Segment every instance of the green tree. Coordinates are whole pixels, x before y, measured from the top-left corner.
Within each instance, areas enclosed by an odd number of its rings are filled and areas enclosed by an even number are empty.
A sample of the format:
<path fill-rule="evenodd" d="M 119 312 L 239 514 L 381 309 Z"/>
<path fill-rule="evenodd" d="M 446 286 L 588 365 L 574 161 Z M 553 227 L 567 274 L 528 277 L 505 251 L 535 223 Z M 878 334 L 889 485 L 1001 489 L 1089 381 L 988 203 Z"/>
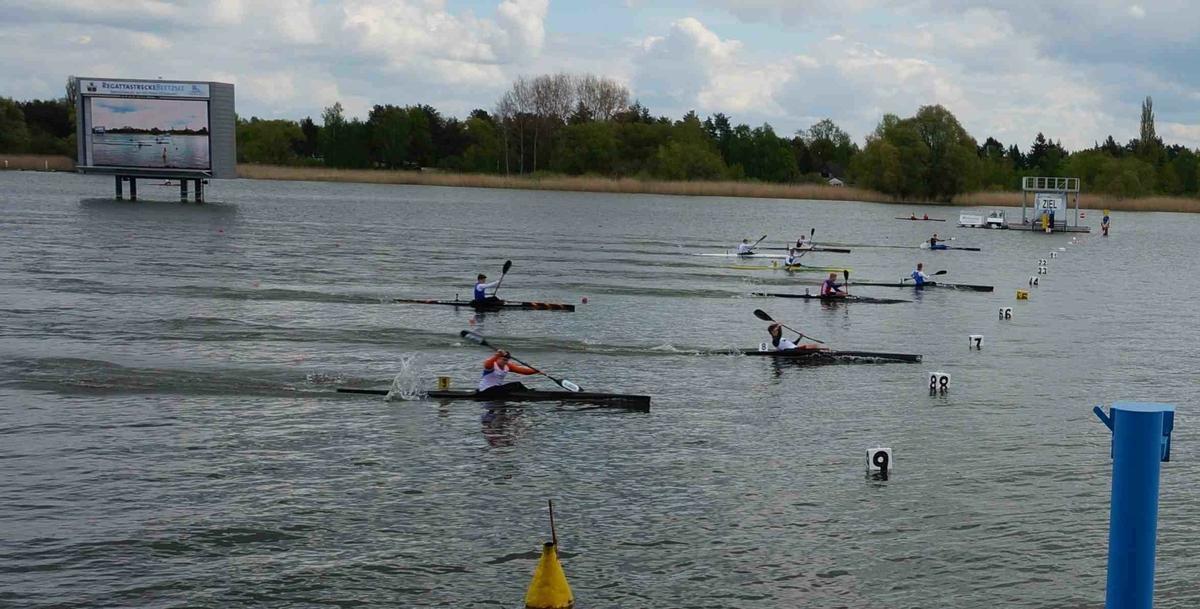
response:
<path fill-rule="evenodd" d="M 297 123 L 287 120 L 263 120 L 253 117 L 249 121 L 240 119 L 237 123 L 237 150 L 238 162 L 286 165 L 297 162 L 296 147 L 303 140 L 304 136 Z"/>
<path fill-rule="evenodd" d="M 392 169 L 402 168 L 413 159 L 410 152 L 412 136 L 409 110 L 391 105 L 375 105 L 370 112 L 367 122 L 370 131 L 371 159 L 376 166 Z"/>
<path fill-rule="evenodd" d="M 591 173 L 605 175 L 615 174 L 618 149 L 615 124 L 607 122 L 584 122 L 563 127 L 557 136 L 557 146 L 552 167 L 557 171 L 575 175 Z"/>
<path fill-rule="evenodd" d="M 9 98 L 0 97 L 0 152 L 14 153 L 27 151 L 30 143 L 30 136 L 25 122 L 25 118 L 18 104 Z"/>
<path fill-rule="evenodd" d="M 978 188 L 978 161 L 976 143 L 960 124 L 951 112 L 939 105 L 921 107 L 913 119 L 915 128 L 928 153 L 928 161 L 924 168 L 924 174 L 928 189 L 927 197 L 949 201 L 957 194 Z"/>

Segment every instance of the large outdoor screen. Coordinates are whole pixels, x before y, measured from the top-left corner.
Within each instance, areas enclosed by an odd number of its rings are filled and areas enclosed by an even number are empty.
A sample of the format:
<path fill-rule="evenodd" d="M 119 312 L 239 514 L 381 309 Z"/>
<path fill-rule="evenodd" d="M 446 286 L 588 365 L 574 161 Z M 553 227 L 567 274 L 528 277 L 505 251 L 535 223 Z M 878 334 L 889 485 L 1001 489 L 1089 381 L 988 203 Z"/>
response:
<path fill-rule="evenodd" d="M 232 84 L 211 82 L 86 78 L 76 77 L 78 100 L 79 169 L 84 172 L 135 175 L 235 177 L 236 144 Z"/>
<path fill-rule="evenodd" d="M 89 114 L 90 146 L 89 154 L 91 165 L 181 169 L 210 169 L 208 101 L 204 100 L 147 99 L 90 97 L 87 109 Z"/>

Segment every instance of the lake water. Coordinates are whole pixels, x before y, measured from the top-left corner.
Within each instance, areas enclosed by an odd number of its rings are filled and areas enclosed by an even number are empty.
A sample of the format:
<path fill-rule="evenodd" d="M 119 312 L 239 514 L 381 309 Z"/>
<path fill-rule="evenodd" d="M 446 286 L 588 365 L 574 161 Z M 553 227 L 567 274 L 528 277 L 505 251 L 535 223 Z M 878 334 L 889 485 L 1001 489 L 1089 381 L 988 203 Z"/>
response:
<path fill-rule="evenodd" d="M 206 169 L 210 168 L 209 151 L 209 136 L 205 135 L 110 134 L 92 134 L 92 164 L 99 166 L 126 166 L 150 168 L 191 169 Z"/>
<path fill-rule="evenodd" d="M 178 204 L 176 190 L 144 188 L 138 203 L 112 201 L 109 177 L 0 172 L 0 605 L 16 607 L 519 607 L 547 529 L 545 500 L 554 498 L 563 562 L 579 607 L 1100 607 L 1104 596 L 1110 482 L 1109 433 L 1090 408 L 1120 400 L 1162 401 L 1178 406 L 1172 462 L 1163 466 L 1156 599 L 1162 609 L 1200 605 L 1195 440 L 1197 328 L 1193 303 L 1200 277 L 1192 268 L 1200 215 L 1117 213 L 1109 238 L 955 229 L 957 211 L 866 204 L 247 181 L 213 182 L 208 205 Z M 460 389 L 473 385 L 486 352 L 457 338 L 472 327 L 531 363 L 590 389 L 652 394 L 650 414 L 539 405 L 490 413 L 474 403 L 393 402 L 334 393 L 338 386 L 387 387 L 404 357 L 415 354 L 422 376 L 449 375 Z M 748 297 L 762 287 L 800 292 L 821 276 L 730 270 L 731 261 L 694 256 L 766 233 L 774 246 L 813 228 L 818 241 L 916 245 L 934 230 L 982 253 L 855 248 L 852 254 L 809 254 L 809 264 L 849 265 L 858 279 L 898 279 L 919 260 L 954 282 L 996 285 L 995 293 L 853 287 L 855 293 L 913 300 L 909 304 L 823 306 L 816 302 Z M 730 354 L 767 338 L 756 307 L 839 348 L 922 353 L 922 364 L 787 366 Z M 453 308 L 387 303 L 390 297 L 450 298 L 468 294 L 478 271 L 496 278 L 505 259 L 515 262 L 500 291 L 506 298 L 577 303 L 576 313 L 511 311 L 479 317 Z M 897 469 L 887 483 L 865 479 L 865 449 L 890 446 Z M 953 375 L 948 394 L 927 395 L 930 370 Z M 1028 302 L 1013 298 L 1059 246 Z M 952 219 L 947 224 L 894 221 L 911 211 Z M 985 335 L 982 351 L 967 350 L 968 334 Z"/>

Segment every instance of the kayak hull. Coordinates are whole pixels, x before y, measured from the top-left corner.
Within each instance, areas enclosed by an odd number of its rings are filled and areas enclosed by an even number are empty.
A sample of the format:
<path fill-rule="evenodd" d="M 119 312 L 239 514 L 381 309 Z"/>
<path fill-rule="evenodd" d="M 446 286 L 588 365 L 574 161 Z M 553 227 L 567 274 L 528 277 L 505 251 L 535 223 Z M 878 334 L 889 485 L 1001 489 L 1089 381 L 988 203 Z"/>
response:
<path fill-rule="evenodd" d="M 438 305 L 469 308 L 481 312 L 493 312 L 503 310 L 537 310 L 571 312 L 575 311 L 575 305 L 560 303 L 555 303 L 520 301 L 503 301 L 499 303 L 487 302 L 478 305 L 473 301 L 465 300 L 404 299 L 397 298 L 391 301 L 398 303 Z"/>
<path fill-rule="evenodd" d="M 425 394 L 426 399 L 441 401 L 512 402 L 553 402 L 591 404 L 599 406 L 645 411 L 649 411 L 651 396 L 641 395 L 609 393 L 529 390 L 510 391 L 496 394 L 483 394 L 469 390 L 446 390 L 444 391 L 430 391 Z M 376 395 L 387 395 L 390 390 L 382 389 L 338 388 L 337 393 Z"/>
<path fill-rule="evenodd" d="M 774 297 L 821 301 L 828 303 L 849 303 L 854 302 L 868 304 L 895 304 L 913 302 L 908 300 L 867 297 L 854 295 L 842 297 L 823 297 L 819 295 L 809 294 L 769 293 L 756 292 L 751 294 L 754 296 Z"/>
<path fill-rule="evenodd" d="M 918 354 L 909 354 L 855 351 L 846 351 L 819 349 L 794 349 L 796 350 L 779 351 L 769 350 L 765 351 L 755 350 L 744 350 L 743 354 L 749 356 L 763 356 L 781 360 L 815 364 L 824 363 L 916 363 L 922 362 L 922 356 Z"/>
<path fill-rule="evenodd" d="M 926 282 L 923 286 L 918 286 L 911 282 L 886 282 L 864 281 L 854 281 L 851 285 L 864 286 L 887 287 L 918 289 L 931 289 L 935 288 L 985 292 L 990 292 L 994 291 L 994 286 L 963 284 L 956 284 L 936 282 Z"/>

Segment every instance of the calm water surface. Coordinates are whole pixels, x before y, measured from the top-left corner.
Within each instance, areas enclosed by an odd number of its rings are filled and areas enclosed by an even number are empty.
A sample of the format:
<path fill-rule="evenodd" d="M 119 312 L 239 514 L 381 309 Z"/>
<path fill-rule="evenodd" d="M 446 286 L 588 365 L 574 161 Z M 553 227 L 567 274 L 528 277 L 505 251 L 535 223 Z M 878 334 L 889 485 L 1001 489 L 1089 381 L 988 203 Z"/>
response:
<path fill-rule="evenodd" d="M 1177 404 L 1174 460 L 1163 467 L 1157 589 L 1159 608 L 1200 605 L 1195 427 L 1188 414 L 1200 395 L 1195 378 L 1200 332 L 1194 322 L 1196 215 L 1117 213 L 1111 238 L 995 232 L 892 219 L 910 209 L 867 204 L 242 181 L 212 183 L 209 205 L 171 203 L 178 190 L 141 188 L 155 203 L 114 202 L 111 178 L 0 172 L 0 579 L 0 607 L 519 607 L 546 530 L 545 499 L 555 498 L 564 565 L 580 607 L 1098 607 L 1103 604 L 1110 476 L 1109 433 L 1089 409 L 1124 398 Z M 393 402 L 333 393 L 338 386 L 387 386 L 408 354 L 426 379 L 448 374 L 459 388 L 473 384 L 486 351 L 458 340 L 457 331 L 473 327 L 533 363 L 591 389 L 653 394 L 651 414 L 534 405 L 491 413 L 472 403 Z M 912 304 L 839 306 L 747 296 L 752 291 L 814 289 L 819 276 L 728 269 L 729 260 L 692 256 L 766 233 L 775 246 L 812 228 L 823 241 L 915 245 L 935 230 L 983 253 L 855 248 L 852 254 L 811 254 L 805 262 L 851 266 L 855 278 L 892 280 L 921 260 L 951 281 L 996 285 L 995 293 L 856 288 L 863 295 L 912 299 Z M 766 338 L 757 307 L 838 347 L 925 354 L 923 364 L 787 366 L 729 354 Z M 505 258 L 516 262 L 501 291 L 509 298 L 587 303 L 574 313 L 506 312 L 479 317 L 449 308 L 387 303 L 390 297 L 450 298 L 468 294 L 477 271 L 496 277 Z M 888 483 L 864 479 L 865 448 L 891 446 L 898 469 Z M 1027 303 L 1012 298 L 1057 247 L 1064 247 Z M 930 398 L 925 373 L 934 369 L 952 374 L 950 393 Z M 968 334 L 985 334 L 983 351 L 967 350 Z M 1014 306 L 1014 320 L 997 320 L 1000 306 Z M 957 209 L 931 209 L 931 215 L 955 219 Z"/>

